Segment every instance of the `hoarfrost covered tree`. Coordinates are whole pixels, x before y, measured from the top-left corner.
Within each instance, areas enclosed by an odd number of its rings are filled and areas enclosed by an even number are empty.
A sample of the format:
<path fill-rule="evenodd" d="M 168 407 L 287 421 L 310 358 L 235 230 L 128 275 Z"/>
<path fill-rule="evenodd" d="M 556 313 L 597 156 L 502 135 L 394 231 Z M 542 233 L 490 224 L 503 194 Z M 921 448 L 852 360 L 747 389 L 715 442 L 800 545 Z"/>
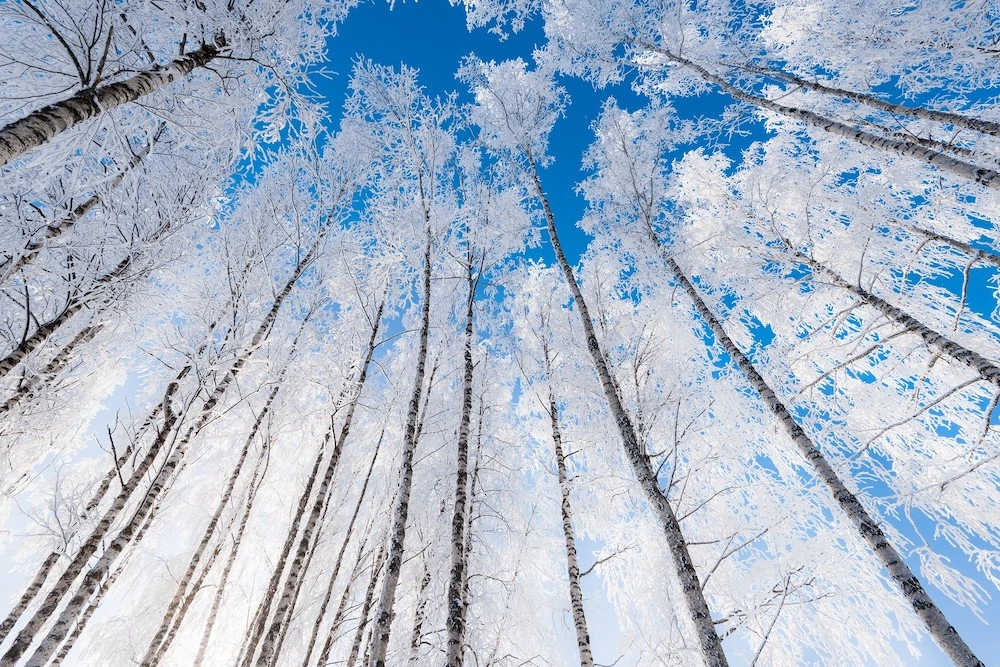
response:
<path fill-rule="evenodd" d="M 0 7 L 0 180 L 0 498 L 13 591 L 0 624 L 0 663 L 14 665 L 103 664 L 260 666 L 655 664 L 901 664 L 916 659 L 930 635 L 957 664 L 976 665 L 963 615 L 941 614 L 943 598 L 981 615 L 1000 580 L 997 294 L 1000 119 L 993 110 L 997 67 L 994 11 L 973 3 L 919 2 L 626 3 L 580 0 L 466 2 L 467 23 L 504 35 L 540 18 L 547 42 L 526 62 L 463 61 L 460 93 L 427 92 L 416 70 L 357 58 L 346 102 L 334 112 L 315 94 L 327 43 L 354 2 L 333 0 L 85 3 L 23 0 Z M 570 107 L 560 76 L 603 86 L 630 83 L 635 94 L 619 105 L 606 91 L 578 186 L 587 208 L 579 220 L 556 214 L 571 191 L 555 193 L 550 133 Z M 576 224 L 586 245 L 564 246 Z"/>

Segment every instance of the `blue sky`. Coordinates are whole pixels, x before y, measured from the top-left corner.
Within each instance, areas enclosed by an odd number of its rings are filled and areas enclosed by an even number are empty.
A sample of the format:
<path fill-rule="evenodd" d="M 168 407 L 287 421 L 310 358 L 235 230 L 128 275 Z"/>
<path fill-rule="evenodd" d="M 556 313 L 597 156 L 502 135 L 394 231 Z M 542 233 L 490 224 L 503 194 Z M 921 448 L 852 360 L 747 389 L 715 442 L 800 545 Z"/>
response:
<path fill-rule="evenodd" d="M 328 100 L 333 121 L 337 123 L 339 105 L 346 97 L 353 64 L 359 55 L 384 65 L 398 67 L 401 63 L 420 70 L 419 80 L 429 95 L 434 96 L 456 91 L 464 102 L 470 100 L 466 87 L 454 77 L 463 58 L 471 53 L 484 60 L 500 61 L 520 57 L 530 63 L 533 50 L 545 42 L 540 18 L 529 22 L 524 30 L 503 40 L 483 28 L 469 33 L 466 26 L 464 9 L 441 0 L 422 2 L 397 2 L 392 10 L 384 0 L 363 3 L 351 11 L 328 47 L 329 67 L 334 73 L 330 79 L 317 81 L 317 88 Z M 592 139 L 591 124 L 599 115 L 603 102 L 612 93 L 625 108 L 635 108 L 640 100 L 628 87 L 620 86 L 611 91 L 595 91 L 592 86 L 577 79 L 562 77 L 559 82 L 569 91 L 570 103 L 566 115 L 557 125 L 551 136 L 550 151 L 556 160 L 541 175 L 556 216 L 565 249 L 572 262 L 585 250 L 586 236 L 574 226 L 584 213 L 585 199 L 575 194 L 576 186 L 583 176 L 580 171 L 582 156 Z M 540 256 L 551 260 L 551 250 L 545 243 Z"/>

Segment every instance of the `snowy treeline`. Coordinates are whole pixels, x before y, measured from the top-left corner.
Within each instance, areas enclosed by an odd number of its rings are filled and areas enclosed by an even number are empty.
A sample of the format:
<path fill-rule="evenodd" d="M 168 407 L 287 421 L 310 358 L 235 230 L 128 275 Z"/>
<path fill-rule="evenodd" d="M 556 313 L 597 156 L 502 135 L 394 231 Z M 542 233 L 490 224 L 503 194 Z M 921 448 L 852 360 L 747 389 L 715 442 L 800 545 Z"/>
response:
<path fill-rule="evenodd" d="M 980 637 L 1000 582 L 1000 254 L 996 218 L 1000 205 L 1000 9 L 991 2 L 772 0 L 764 3 L 580 0 L 466 2 L 469 25 L 502 33 L 543 21 L 547 43 L 533 54 L 501 63 L 465 59 L 452 96 L 427 95 L 416 70 L 358 60 L 346 102 L 319 99 L 312 84 L 352 2 L 335 0 L 10 0 L 0 3 L 0 507 L 6 603 L 0 623 L 0 665 L 443 665 L 910 664 L 939 649 L 958 666 L 990 660 Z M 550 201 L 551 131 L 568 112 L 567 78 L 634 88 L 642 106 L 606 98 L 578 182 L 588 208 L 581 220 L 559 218 Z M 562 246 L 576 226 L 587 235 L 581 258 Z"/>

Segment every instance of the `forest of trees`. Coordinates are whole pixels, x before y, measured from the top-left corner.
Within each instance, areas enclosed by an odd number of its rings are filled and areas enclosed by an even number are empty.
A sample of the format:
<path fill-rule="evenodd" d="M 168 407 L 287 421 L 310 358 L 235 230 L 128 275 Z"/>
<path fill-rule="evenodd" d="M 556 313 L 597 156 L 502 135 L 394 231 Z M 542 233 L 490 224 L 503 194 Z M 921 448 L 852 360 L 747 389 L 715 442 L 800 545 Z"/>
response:
<path fill-rule="evenodd" d="M 429 94 L 417 69 L 356 58 L 346 99 L 325 99 L 315 86 L 354 0 L 0 0 L 0 604 L 0 666 L 91 665 L 301 667 L 624 665 L 981 665 L 1000 660 L 1000 640 L 988 636 L 1000 580 L 1000 5 L 994 0 L 485 0 L 464 2 L 469 29 L 488 41 L 542 25 L 545 43 L 511 61 L 462 60 L 450 94 Z M 561 192 L 550 136 L 572 109 L 567 82 L 591 85 L 604 102 L 583 143 L 575 192 Z M 553 201 L 580 194 L 586 211 L 568 218 Z"/>

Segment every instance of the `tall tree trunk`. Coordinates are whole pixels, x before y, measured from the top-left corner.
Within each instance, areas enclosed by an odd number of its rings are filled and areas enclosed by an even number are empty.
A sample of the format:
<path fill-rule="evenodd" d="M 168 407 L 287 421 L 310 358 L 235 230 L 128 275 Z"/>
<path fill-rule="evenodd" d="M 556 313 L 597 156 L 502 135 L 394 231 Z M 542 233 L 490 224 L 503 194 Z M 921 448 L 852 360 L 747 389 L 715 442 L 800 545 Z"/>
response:
<path fill-rule="evenodd" d="M 178 388 L 179 380 L 173 380 L 168 387 L 162 400 L 164 420 L 146 456 L 95 527 L 88 539 L 83 543 L 38 609 L 18 634 L 0 664 L 13 664 L 24 652 L 33 640 L 35 635 L 55 611 L 62 600 L 68 593 L 73 583 L 97 550 L 113 523 L 121 513 L 163 447 L 178 418 L 178 414 L 173 411 L 170 404 Z M 28 589 L 4 623 L 7 632 L 12 628 L 29 603 L 40 591 L 40 587 Z M 37 577 L 32 586 L 40 582 Z"/>
<path fill-rule="evenodd" d="M 464 550 L 465 570 L 463 574 L 462 591 L 462 606 L 467 612 L 470 607 L 471 599 L 470 576 L 473 528 L 475 516 L 475 503 L 478 490 L 481 459 L 483 418 L 485 411 L 483 404 L 483 396 L 480 394 L 479 418 L 477 432 L 477 442 L 474 457 L 474 464 L 471 475 L 467 515 L 465 519 Z"/>
<path fill-rule="evenodd" d="M 413 628 L 411 634 L 409 663 L 414 664 L 419 663 L 419 651 L 423 636 L 423 624 L 425 620 L 426 612 L 426 608 L 428 603 L 427 590 L 432 580 L 432 574 L 425 558 L 423 573 L 417 594 L 417 603 L 415 611 Z"/>
<path fill-rule="evenodd" d="M 553 213 L 542 187 L 536 163 L 529 153 L 527 157 L 536 193 L 543 207 L 550 241 L 576 305 L 585 336 L 586 343 L 612 415 L 621 436 L 624 450 L 639 484 L 662 525 L 677 579 L 682 591 L 689 618 L 696 633 L 702 660 L 707 667 L 726 667 L 728 663 L 715 627 L 696 571 L 678 520 L 641 445 L 633 424 L 623 405 L 611 373 L 597 339 L 593 322 L 572 268 L 568 262 L 558 237 Z"/>
<path fill-rule="evenodd" d="M 888 113 L 944 123 L 992 136 L 1000 136 L 1000 123 L 969 117 L 961 114 L 930 109 L 923 107 L 912 107 L 888 102 L 872 96 L 827 85 L 768 67 L 740 66 L 737 68 L 776 78 L 803 88 L 834 97 L 847 99 Z"/>
<path fill-rule="evenodd" d="M 628 39 L 633 43 L 663 56 L 698 73 L 705 80 L 715 84 L 736 100 L 808 123 L 820 129 L 853 141 L 864 146 L 903 156 L 913 157 L 965 178 L 989 187 L 1000 188 L 1000 172 L 966 162 L 907 140 L 886 138 L 858 129 L 807 110 L 785 106 L 766 98 L 739 89 L 721 77 L 692 61 L 651 43 Z"/>
<path fill-rule="evenodd" d="M 132 266 L 138 255 L 133 252 L 124 257 L 114 268 L 97 278 L 88 293 L 74 295 L 68 298 L 66 305 L 60 313 L 45 323 L 37 326 L 30 336 L 26 335 L 21 342 L 10 351 L 0 362 L 0 378 L 4 377 L 31 353 L 42 345 L 53 335 L 72 320 L 73 316 L 92 304 L 98 313 L 104 310 L 110 303 L 108 296 L 94 298 L 92 293 L 97 287 L 110 285 L 116 281 L 128 278 L 128 271 Z M 173 227 L 168 223 L 161 226 L 142 242 L 146 243 L 155 242 Z M 134 278 L 141 273 L 141 270 L 130 277 Z M 99 322 L 89 326 L 100 326 Z M 26 317 L 31 318 L 30 313 L 26 313 Z"/>
<path fill-rule="evenodd" d="M 101 586 L 74 627 L 72 631 L 60 647 L 58 652 L 49 663 L 49 667 L 58 667 L 67 656 L 86 627 L 90 619 L 103 600 L 104 596 L 111 588 L 124 569 L 127 563 L 127 558 L 124 562 L 120 563 Z M 151 525 L 159 509 L 159 502 L 144 520 L 134 542 L 139 543 Z"/>
<path fill-rule="evenodd" d="M 331 489 L 331 485 L 341 457 L 344 445 L 349 434 L 356 408 L 365 384 L 370 364 L 373 357 L 384 307 L 384 299 L 380 304 L 374 319 L 365 355 L 346 415 L 306 523 L 282 593 L 276 608 L 275 614 L 262 645 L 260 655 L 256 663 L 257 667 L 268 667 L 272 662 L 275 655 L 276 642 L 283 626 L 287 623 L 294 600 L 294 593 L 304 572 L 303 562 L 306 558 L 321 513 L 327 502 Z"/>
<path fill-rule="evenodd" d="M 70 298 L 65 307 L 53 318 L 40 325 L 0 360 L 0 378 L 4 377 L 30 354 L 41 346 L 54 334 L 71 321 L 74 316 L 93 302 L 84 296 L 75 296 Z M 120 278 L 124 277 L 127 270 L 131 265 L 134 258 L 131 254 L 122 260 L 114 269 L 98 278 L 95 282 L 100 285 L 107 285 Z M 98 298 L 97 311 L 103 310 L 104 300 Z M 97 324 L 92 324 L 88 326 L 97 326 Z"/>
<path fill-rule="evenodd" d="M 413 393 L 408 408 L 400 470 L 399 489 L 396 500 L 386 572 L 376 611 L 370 667 L 385 667 L 386 656 L 391 629 L 396 590 L 402 564 L 408 507 L 412 483 L 413 463 L 418 436 L 417 421 L 423 384 L 429 340 L 431 284 L 432 267 L 431 262 L 432 236 L 429 220 L 427 220 L 423 275 L 422 316 Z"/>
<path fill-rule="evenodd" d="M 474 279 L 471 252 L 468 257 L 468 271 L 467 275 L 468 293 L 466 312 L 461 416 L 458 435 L 455 498 L 452 520 L 451 545 L 451 566 L 447 597 L 447 612 L 446 627 L 447 631 L 445 664 L 449 667 L 462 667 L 463 660 L 466 611 L 462 604 L 462 594 L 466 565 L 464 543 L 468 481 L 468 462 L 470 429 L 473 395 L 473 320 L 476 283 Z"/>
<path fill-rule="evenodd" d="M 566 552 L 571 606 L 581 667 L 594 667 L 588 628 L 586 620 L 581 582 L 581 576 L 576 548 L 572 509 L 570 499 L 570 488 L 566 465 L 566 457 L 563 451 L 558 409 L 551 383 L 551 371 L 548 347 L 546 343 L 543 347 L 544 359 L 549 386 L 549 411 L 561 496 L 561 513 Z"/>
<path fill-rule="evenodd" d="M 837 503 L 855 525 L 861 538 L 868 544 L 920 618 L 935 641 L 958 666 L 969 667 L 983 665 L 929 596 L 878 525 L 854 494 L 850 491 L 818 448 L 800 426 L 754 366 L 736 345 L 701 297 L 696 289 L 647 223 L 647 232 L 652 242 L 660 251 L 669 268 L 690 298 L 698 312 L 714 333 L 719 343 L 735 362 L 759 395 L 782 425 L 803 456 L 808 460 Z"/>
<path fill-rule="evenodd" d="M 333 643 L 338 638 L 336 634 L 345 619 L 349 601 L 354 582 L 360 575 L 368 537 L 366 533 L 359 548 L 352 571 L 343 591 L 329 631 L 320 652 L 317 667 L 324 667 L 329 664 L 329 658 Z M 304 662 L 302 667 L 308 667 Z"/>
<path fill-rule="evenodd" d="M 913 232 L 923 237 L 927 241 L 933 241 L 951 246 L 970 256 L 973 261 L 977 260 L 990 265 L 1000 270 L 1000 255 L 977 248 L 966 242 L 961 241 L 924 228 L 916 225 L 900 225 L 903 229 Z"/>
<path fill-rule="evenodd" d="M 303 663 L 303 667 L 308 667 L 333 591 L 348 546 L 353 533 L 353 529 L 361 509 L 382 442 L 384 434 L 384 429 L 378 440 L 362 487 L 344 535 L 322 602 L 312 631 Z"/>
<path fill-rule="evenodd" d="M 118 106 L 134 101 L 157 90 L 166 85 L 189 74 L 196 69 L 208 65 L 219 55 L 225 43 L 215 44 L 205 44 L 198 49 L 175 59 L 167 65 L 142 72 L 123 81 L 81 91 L 69 98 L 42 108 L 0 129 L 0 168 L 30 149 L 40 146 L 57 135 L 88 119 L 95 117 Z"/>
<path fill-rule="evenodd" d="M 41 564 L 35 577 L 8 615 L 0 625 L 0 644 L 4 641 L 21 616 L 38 594 L 62 555 L 59 551 L 53 551 Z M 120 478 L 121 467 L 125 464 L 132 451 L 130 447 L 117 457 L 112 468 L 104 477 L 81 514 L 81 518 L 86 519 L 100 504 L 114 480 Z M 155 422 L 164 406 L 167 405 L 179 383 L 191 369 L 187 365 L 168 386 L 163 398 L 144 420 L 137 437 Z M 159 453 L 160 431 L 152 446 Z M 143 470 L 143 475 L 148 469 L 148 464 Z M 151 463 L 155 455 L 148 459 Z M 163 432 L 164 442 L 167 434 Z M 106 533 L 102 532 L 98 540 Z M 113 516 L 107 525 L 114 520 Z"/>
<path fill-rule="evenodd" d="M 252 662 L 258 645 L 263 637 L 267 620 L 271 614 L 271 606 L 278 591 L 281 577 L 299 531 L 299 527 L 304 516 L 324 459 L 327 445 L 332 437 L 334 429 L 331 423 L 317 452 L 307 483 L 299 497 L 298 504 L 280 555 L 268 583 L 244 642 L 238 663 L 244 667 L 248 667 Z"/>

